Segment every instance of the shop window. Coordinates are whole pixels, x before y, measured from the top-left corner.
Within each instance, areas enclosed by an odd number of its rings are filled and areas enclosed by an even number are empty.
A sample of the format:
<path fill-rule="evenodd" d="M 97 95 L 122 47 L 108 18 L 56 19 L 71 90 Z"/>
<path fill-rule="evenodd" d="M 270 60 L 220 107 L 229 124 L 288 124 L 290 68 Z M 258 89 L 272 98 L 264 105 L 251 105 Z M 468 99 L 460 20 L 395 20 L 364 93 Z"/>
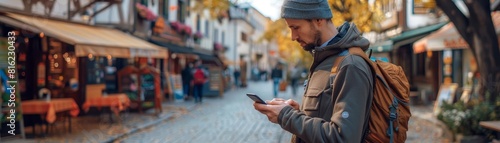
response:
<path fill-rule="evenodd" d="M 75 87 L 72 87 L 73 83 L 77 80 L 78 71 L 77 60 L 75 53 L 74 46 L 62 42 L 56 39 L 50 38 L 48 43 L 49 48 L 47 57 L 48 61 L 48 87 L 51 92 L 51 96 L 55 98 L 59 98 L 63 97 L 65 98 L 70 97 L 76 91 Z"/>
<path fill-rule="evenodd" d="M 427 64 L 426 59 L 426 55 L 427 57 L 426 53 L 421 53 L 416 55 L 416 69 L 415 67 L 416 72 L 416 76 L 425 76 L 426 74 L 427 67 L 426 64 Z"/>
<path fill-rule="evenodd" d="M 106 86 L 106 92 L 109 93 L 113 93 L 117 92 L 116 77 L 116 70 L 117 72 L 116 63 L 116 59 L 111 57 L 111 56 L 106 57 L 102 57 L 94 56 L 89 55 L 88 59 L 87 60 L 87 84 L 105 84 Z"/>

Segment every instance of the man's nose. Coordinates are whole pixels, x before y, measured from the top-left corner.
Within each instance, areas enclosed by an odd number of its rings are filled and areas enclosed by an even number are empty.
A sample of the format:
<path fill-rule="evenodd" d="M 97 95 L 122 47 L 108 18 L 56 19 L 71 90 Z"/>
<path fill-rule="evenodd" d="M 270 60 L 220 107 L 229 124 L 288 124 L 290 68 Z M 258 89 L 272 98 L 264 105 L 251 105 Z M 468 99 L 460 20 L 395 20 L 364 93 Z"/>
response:
<path fill-rule="evenodd" d="M 296 33 L 295 35 L 295 32 L 292 32 L 292 35 L 291 40 L 293 41 L 297 41 L 299 37 Z"/>

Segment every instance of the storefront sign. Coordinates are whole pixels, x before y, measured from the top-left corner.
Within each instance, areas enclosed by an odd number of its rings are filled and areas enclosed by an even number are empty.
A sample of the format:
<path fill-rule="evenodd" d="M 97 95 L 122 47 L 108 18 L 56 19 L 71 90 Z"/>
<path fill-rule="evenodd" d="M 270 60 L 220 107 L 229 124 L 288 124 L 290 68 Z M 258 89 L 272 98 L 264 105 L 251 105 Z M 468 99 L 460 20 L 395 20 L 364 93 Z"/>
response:
<path fill-rule="evenodd" d="M 459 48 L 468 47 L 468 43 L 462 38 L 460 37 L 458 37 L 454 39 L 445 39 L 443 40 L 443 44 L 448 48 Z"/>
<path fill-rule="evenodd" d="M 413 7 L 413 14 L 427 14 L 431 12 L 431 10 L 436 8 L 436 5 L 435 0 L 414 0 Z"/>
<path fill-rule="evenodd" d="M 161 56 L 165 57 L 167 55 L 159 55 L 164 53 L 160 52 L 159 52 L 155 50 L 151 50 L 137 49 L 130 49 L 130 57 L 157 57 Z"/>

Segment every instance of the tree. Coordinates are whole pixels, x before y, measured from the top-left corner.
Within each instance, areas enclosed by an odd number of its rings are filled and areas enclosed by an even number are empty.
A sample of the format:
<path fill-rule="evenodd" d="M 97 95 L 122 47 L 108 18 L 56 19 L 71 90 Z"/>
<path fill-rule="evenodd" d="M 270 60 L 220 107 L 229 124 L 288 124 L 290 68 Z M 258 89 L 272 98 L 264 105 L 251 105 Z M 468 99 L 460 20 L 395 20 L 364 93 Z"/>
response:
<path fill-rule="evenodd" d="M 284 19 L 280 19 L 275 21 L 268 24 L 268 27 L 263 35 L 259 40 L 260 41 L 264 40 L 268 41 L 272 41 L 275 40 L 278 44 L 278 48 L 280 57 L 284 58 L 288 63 L 293 63 L 295 64 L 300 60 L 304 67 L 305 67 L 309 66 L 312 62 L 312 58 L 308 52 L 304 51 L 300 45 L 298 43 L 291 40 L 291 33 L 288 28 Z"/>
<path fill-rule="evenodd" d="M 192 8 L 193 11 L 197 13 L 203 13 L 204 10 L 208 10 L 210 17 L 211 18 L 215 18 L 228 17 L 227 12 L 231 3 L 227 0 L 194 0 L 195 4 Z"/>
<path fill-rule="evenodd" d="M 463 0 L 469 12 L 468 17 L 454 4 L 449 0 L 436 0 L 437 5 L 449 18 L 459 33 L 468 44 L 478 64 L 478 69 L 480 74 L 479 81 L 479 94 L 484 98 L 486 94 L 490 95 L 488 100 L 493 103 L 496 101 L 496 96 L 500 95 L 500 53 L 498 41 L 493 24 L 491 16 L 490 1 L 488 0 Z"/>
<path fill-rule="evenodd" d="M 371 32 L 374 28 L 374 24 L 384 20 L 385 17 L 383 13 L 380 8 L 389 1 L 387 0 L 376 0 L 371 5 L 368 0 L 328 0 L 329 3 L 332 10 L 333 17 L 333 21 L 335 25 L 341 25 L 344 21 L 351 22 L 355 23 L 361 32 Z"/>

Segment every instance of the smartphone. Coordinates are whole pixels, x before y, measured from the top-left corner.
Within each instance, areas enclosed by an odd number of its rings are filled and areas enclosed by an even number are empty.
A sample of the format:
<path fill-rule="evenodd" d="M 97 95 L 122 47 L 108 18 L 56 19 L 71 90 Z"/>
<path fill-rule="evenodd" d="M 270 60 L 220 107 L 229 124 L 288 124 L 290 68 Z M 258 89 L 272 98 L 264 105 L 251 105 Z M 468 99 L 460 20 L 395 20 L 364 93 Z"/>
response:
<path fill-rule="evenodd" d="M 247 93 L 247 96 L 258 103 L 265 104 L 267 103 L 258 96 L 258 95 L 251 93 Z"/>

